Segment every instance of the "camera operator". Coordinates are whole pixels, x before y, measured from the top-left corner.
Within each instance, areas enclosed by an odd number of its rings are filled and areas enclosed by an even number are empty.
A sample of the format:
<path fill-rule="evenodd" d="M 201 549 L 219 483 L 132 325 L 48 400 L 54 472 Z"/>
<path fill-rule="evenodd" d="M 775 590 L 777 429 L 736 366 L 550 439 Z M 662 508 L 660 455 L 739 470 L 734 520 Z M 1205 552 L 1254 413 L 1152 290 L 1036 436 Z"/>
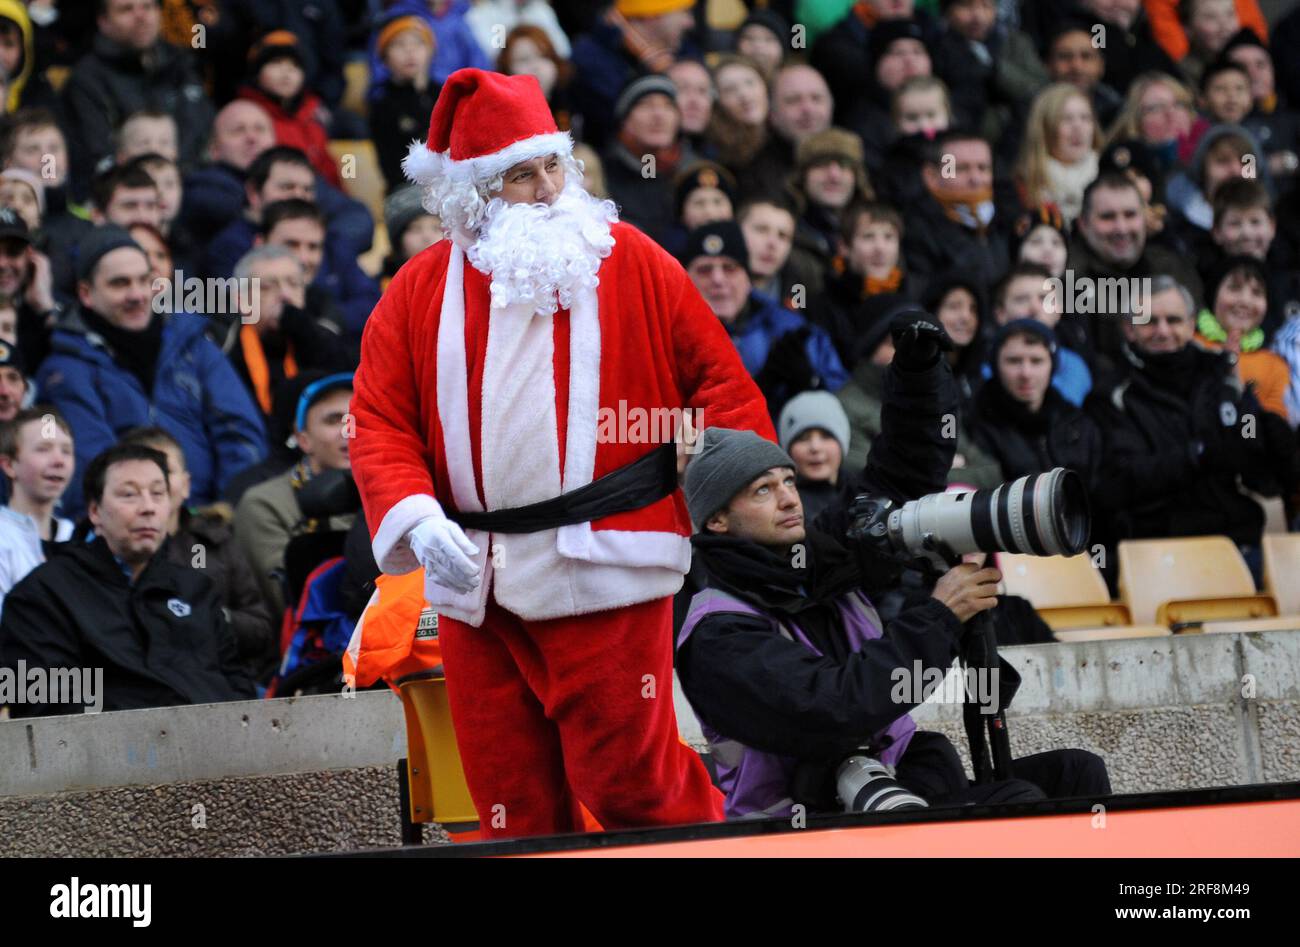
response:
<path fill-rule="evenodd" d="M 941 329 L 915 310 L 891 325 L 897 353 L 886 379 L 881 431 L 864 469 L 841 479 L 841 495 L 807 530 L 795 482 L 794 461 L 777 446 L 749 432 L 707 428 L 686 470 L 684 490 L 697 534 L 691 539 L 701 590 L 693 599 L 678 639 L 677 672 L 709 739 L 730 817 L 788 814 L 795 802 L 812 811 L 836 811 L 836 776 L 848 758 L 869 757 L 895 768 L 897 783 L 930 804 L 1026 801 L 1051 796 L 1110 794 L 1103 760 L 1082 750 L 1059 750 L 1013 761 L 1015 779 L 971 787 L 954 746 L 941 734 L 918 732 L 909 715 L 916 694 L 899 700 L 896 669 L 936 668 L 946 672 L 960 651 L 966 620 L 995 606 L 999 572 L 966 562 L 946 572 L 924 599 L 910 604 L 883 627 L 869 596 L 898 587 L 903 566 L 879 552 L 848 544 L 848 504 L 861 492 L 902 501 L 943 490 L 955 443 L 942 435 L 944 415 L 956 412 L 956 391 L 942 351 L 949 344 Z M 1003 684 L 1015 672 L 1003 664 Z"/>

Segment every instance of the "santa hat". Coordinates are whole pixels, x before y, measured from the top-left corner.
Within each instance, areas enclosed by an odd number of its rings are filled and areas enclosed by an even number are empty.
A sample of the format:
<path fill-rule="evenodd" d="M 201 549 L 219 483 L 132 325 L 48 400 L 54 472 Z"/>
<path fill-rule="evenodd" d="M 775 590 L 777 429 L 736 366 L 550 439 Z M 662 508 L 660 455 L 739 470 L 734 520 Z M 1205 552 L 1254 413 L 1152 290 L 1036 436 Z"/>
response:
<path fill-rule="evenodd" d="M 453 72 L 442 87 L 431 116 L 427 142 L 413 142 L 402 165 L 408 179 L 426 186 L 447 178 L 462 184 L 482 185 L 520 162 L 553 154 L 572 156 L 573 142 L 568 133 L 559 131 L 537 79 L 529 75 L 512 76 L 468 67 Z"/>

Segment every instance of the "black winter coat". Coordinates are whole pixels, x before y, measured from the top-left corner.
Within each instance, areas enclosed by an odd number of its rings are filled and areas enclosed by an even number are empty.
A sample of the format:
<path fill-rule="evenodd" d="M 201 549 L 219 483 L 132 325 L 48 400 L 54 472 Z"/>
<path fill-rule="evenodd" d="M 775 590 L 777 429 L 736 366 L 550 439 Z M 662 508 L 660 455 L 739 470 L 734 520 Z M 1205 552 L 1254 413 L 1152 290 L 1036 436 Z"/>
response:
<path fill-rule="evenodd" d="M 976 396 L 972 421 L 973 435 L 977 443 L 996 459 L 1001 468 L 1004 482 L 1030 474 L 1043 472 L 1059 466 L 1077 471 L 1091 494 L 1097 488 L 1102 452 L 1101 434 L 1094 421 L 1050 387 L 1039 411 L 1031 412 L 1008 394 L 995 376 L 984 383 Z"/>
<path fill-rule="evenodd" d="M 0 623 L 0 666 L 15 668 L 21 659 L 29 668 L 103 668 L 102 710 L 110 711 L 255 698 L 254 688 L 239 664 L 236 643 L 212 580 L 202 572 L 174 565 L 163 548 L 132 585 L 101 537 L 88 545 L 69 546 L 27 575 L 6 597 Z M 19 703 L 10 708 L 15 717 L 83 712 L 81 705 Z"/>
<path fill-rule="evenodd" d="M 932 281 L 940 281 L 955 272 L 966 273 L 985 287 L 993 287 L 1009 268 L 1009 241 L 1003 225 L 1007 217 L 998 209 L 989 227 L 981 233 L 950 219 L 936 199 L 926 193 L 906 217 L 904 230 L 903 255 L 912 284 L 909 290 L 919 298 L 923 297 Z"/>

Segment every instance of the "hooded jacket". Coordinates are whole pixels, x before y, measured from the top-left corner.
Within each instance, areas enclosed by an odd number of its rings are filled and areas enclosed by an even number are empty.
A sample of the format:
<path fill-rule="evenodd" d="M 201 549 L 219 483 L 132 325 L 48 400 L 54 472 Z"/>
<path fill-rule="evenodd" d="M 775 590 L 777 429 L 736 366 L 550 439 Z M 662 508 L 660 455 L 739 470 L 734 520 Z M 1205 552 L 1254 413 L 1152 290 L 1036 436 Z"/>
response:
<path fill-rule="evenodd" d="M 181 444 L 192 479 L 192 500 L 201 505 L 215 501 L 228 478 L 266 456 L 266 435 L 259 412 L 228 360 L 206 335 L 206 318 L 181 312 L 165 318 L 152 391 L 146 392 L 138 378 L 118 361 L 106 342 L 88 329 L 79 308 L 68 312 L 52 334 L 51 353 L 36 375 L 43 396 L 62 412 L 75 432 L 77 468 L 83 471 L 90 460 L 132 427 L 157 424 L 168 430 Z M 64 496 L 65 509 L 79 514 L 84 508 L 80 479 L 74 478 Z"/>
<path fill-rule="evenodd" d="M 0 667 L 17 668 L 21 660 L 27 668 L 103 668 L 102 710 L 109 711 L 255 698 L 254 688 L 239 666 L 234 639 L 210 578 L 201 571 L 178 567 L 169 561 L 165 548 L 158 551 L 134 583 L 130 582 L 102 537 L 89 544 L 70 545 L 28 575 L 8 595 L 0 622 Z M 67 703 L 17 703 L 10 706 L 15 718 L 82 712 L 82 705 Z"/>

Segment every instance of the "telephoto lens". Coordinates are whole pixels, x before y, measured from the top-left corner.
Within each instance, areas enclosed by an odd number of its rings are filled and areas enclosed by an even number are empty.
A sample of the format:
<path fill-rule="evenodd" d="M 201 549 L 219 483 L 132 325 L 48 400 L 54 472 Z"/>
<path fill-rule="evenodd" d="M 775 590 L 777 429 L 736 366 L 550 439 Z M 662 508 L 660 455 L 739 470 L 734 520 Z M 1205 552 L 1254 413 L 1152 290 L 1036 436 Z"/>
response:
<path fill-rule="evenodd" d="M 840 766 L 836 778 L 837 792 L 848 813 L 920 808 L 929 808 L 923 799 L 909 791 L 896 780 L 887 766 L 876 759 L 859 755 L 848 757 Z"/>

